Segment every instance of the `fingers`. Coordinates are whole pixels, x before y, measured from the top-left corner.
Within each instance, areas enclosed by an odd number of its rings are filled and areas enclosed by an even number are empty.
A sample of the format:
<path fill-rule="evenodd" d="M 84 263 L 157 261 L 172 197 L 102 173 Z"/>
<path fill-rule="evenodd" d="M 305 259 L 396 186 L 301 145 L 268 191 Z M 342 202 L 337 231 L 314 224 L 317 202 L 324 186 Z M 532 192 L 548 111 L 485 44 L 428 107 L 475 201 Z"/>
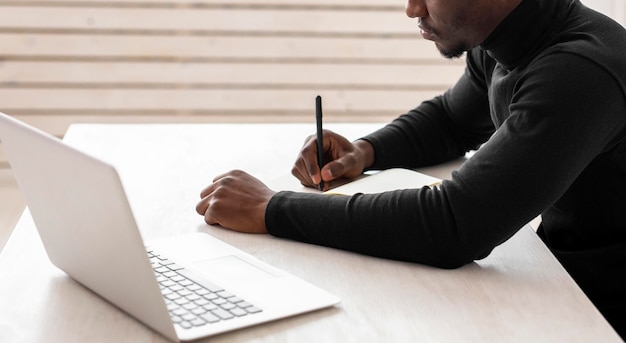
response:
<path fill-rule="evenodd" d="M 299 179 L 303 185 L 312 187 L 318 185 L 322 180 L 326 183 L 342 177 L 353 178 L 358 176 L 364 169 L 364 165 L 360 149 L 345 138 L 329 130 L 324 130 L 324 147 L 325 165 L 320 169 L 318 165 L 317 152 L 317 141 L 316 136 L 312 135 L 307 138 L 292 170 L 292 174 Z"/>
<path fill-rule="evenodd" d="M 210 225 L 221 225 L 222 223 L 218 215 L 223 212 L 221 208 L 222 206 L 219 197 L 215 197 L 211 194 L 201 200 L 198 204 L 196 208 L 199 214 L 203 216 L 206 223 Z"/>
<path fill-rule="evenodd" d="M 201 198 L 205 198 L 206 197 L 212 193 L 214 188 L 214 182 L 216 181 L 213 181 L 213 183 L 206 187 L 201 191 L 200 196 Z"/>
<path fill-rule="evenodd" d="M 201 200 L 197 203 L 196 208 L 197 213 L 204 216 L 205 222 L 210 225 L 217 224 L 217 221 L 213 218 L 210 210 L 208 209 L 213 208 L 213 197 L 211 197 L 214 188 L 214 184 L 210 185 L 201 191 Z"/>
<path fill-rule="evenodd" d="M 265 224 L 265 211 L 270 199 L 275 193 L 259 180 L 241 170 L 234 170 L 216 177 L 211 184 L 202 190 L 200 195 L 201 199 L 196 206 L 196 211 L 203 216 L 206 223 L 212 225 L 216 224 L 226 228 L 241 232 L 256 233 L 268 233 Z"/>
<path fill-rule="evenodd" d="M 291 171 L 292 175 L 298 179 L 302 185 L 306 186 L 311 187 L 315 186 L 310 175 L 307 173 L 302 173 L 300 168 L 295 164 Z"/>
<path fill-rule="evenodd" d="M 357 159 L 355 158 L 355 154 L 351 152 L 346 152 L 340 157 L 331 162 L 327 163 L 323 168 L 321 172 L 321 175 L 324 180 L 332 180 L 343 177 L 346 178 L 353 178 L 359 176 L 363 171 L 361 165 Z"/>
<path fill-rule="evenodd" d="M 323 167 L 320 174 L 321 174 L 322 179 L 326 181 L 330 181 L 335 179 L 345 174 L 345 165 L 343 159 L 340 159 L 330 162 Z"/>
<path fill-rule="evenodd" d="M 321 181 L 321 177 L 317 159 L 317 148 L 316 143 L 317 141 L 315 136 L 311 134 L 306 140 L 296 160 L 292 169 L 292 175 L 299 179 L 302 184 L 306 186 L 317 186 Z"/>
<path fill-rule="evenodd" d="M 213 179 L 211 184 L 206 187 L 201 191 L 200 196 L 202 198 L 204 198 L 210 195 L 215 190 L 218 181 L 227 177 L 231 174 L 238 172 L 236 171 L 232 171 L 227 173 L 221 174 L 217 176 Z"/>
<path fill-rule="evenodd" d="M 219 213 L 219 201 L 220 197 L 219 192 L 220 187 L 223 187 L 228 184 L 231 177 L 229 176 L 237 171 L 226 173 L 219 175 L 214 178 L 212 183 L 203 189 L 200 194 L 201 200 L 197 203 L 196 208 L 197 213 L 204 216 L 206 223 L 211 225 L 220 223 L 213 213 Z"/>

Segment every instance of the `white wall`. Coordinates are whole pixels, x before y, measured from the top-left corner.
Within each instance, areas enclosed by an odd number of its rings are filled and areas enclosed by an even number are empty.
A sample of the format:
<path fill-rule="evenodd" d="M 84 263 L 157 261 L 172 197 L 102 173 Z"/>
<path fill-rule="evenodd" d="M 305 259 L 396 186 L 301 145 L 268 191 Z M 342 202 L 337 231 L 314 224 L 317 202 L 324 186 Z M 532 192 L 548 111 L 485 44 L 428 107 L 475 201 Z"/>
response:
<path fill-rule="evenodd" d="M 626 0 L 581 0 L 585 5 L 609 16 L 623 25 L 626 26 Z"/>

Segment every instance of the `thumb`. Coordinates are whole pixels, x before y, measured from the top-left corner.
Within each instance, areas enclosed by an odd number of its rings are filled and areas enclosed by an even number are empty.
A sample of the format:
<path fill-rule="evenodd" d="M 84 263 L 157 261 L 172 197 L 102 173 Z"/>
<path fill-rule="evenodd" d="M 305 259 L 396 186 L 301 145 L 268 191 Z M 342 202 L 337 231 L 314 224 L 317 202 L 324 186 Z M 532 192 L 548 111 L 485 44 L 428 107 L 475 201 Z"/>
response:
<path fill-rule="evenodd" d="M 345 166 L 338 160 L 327 163 L 322 169 L 321 172 L 321 176 L 322 180 L 327 181 L 331 181 L 340 177 L 344 176 L 345 170 Z"/>

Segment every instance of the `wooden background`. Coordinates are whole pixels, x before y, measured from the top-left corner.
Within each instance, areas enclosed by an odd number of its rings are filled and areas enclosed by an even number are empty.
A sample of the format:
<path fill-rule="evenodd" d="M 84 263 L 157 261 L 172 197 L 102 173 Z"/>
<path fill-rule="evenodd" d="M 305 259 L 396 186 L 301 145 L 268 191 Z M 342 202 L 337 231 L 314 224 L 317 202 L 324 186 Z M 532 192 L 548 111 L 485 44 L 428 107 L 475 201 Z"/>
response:
<path fill-rule="evenodd" d="M 70 122 L 143 122 L 147 121 L 224 122 L 310 122 L 313 117 L 314 96 L 323 95 L 326 119 L 330 121 L 386 121 L 443 91 L 453 83 L 462 71 L 462 61 L 445 61 L 431 43 L 420 38 L 416 20 L 406 18 L 402 1 L 358 0 L 99 0 L 24 1 L 0 1 L 0 110 L 59 135 L 63 134 Z"/>

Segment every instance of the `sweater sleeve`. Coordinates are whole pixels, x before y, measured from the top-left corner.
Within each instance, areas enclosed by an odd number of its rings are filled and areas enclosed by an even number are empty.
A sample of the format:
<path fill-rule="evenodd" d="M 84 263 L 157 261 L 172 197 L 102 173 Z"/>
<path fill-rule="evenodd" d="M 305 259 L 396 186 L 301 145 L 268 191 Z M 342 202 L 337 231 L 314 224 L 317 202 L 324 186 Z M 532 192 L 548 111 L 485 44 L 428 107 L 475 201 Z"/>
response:
<path fill-rule="evenodd" d="M 377 194 L 359 194 L 352 196 L 335 196 L 280 192 L 271 199 L 266 212 L 266 224 L 270 233 L 277 236 L 388 258 L 422 263 L 444 268 L 455 268 L 488 255 L 492 249 L 509 238 L 522 226 L 558 200 L 590 162 L 606 148 L 623 128 L 624 103 L 608 99 L 624 99 L 611 76 L 598 66 L 571 55 L 557 55 L 544 61 L 525 73 L 527 79 L 520 79 L 513 95 L 496 107 L 510 112 L 498 129 L 473 157 L 439 187 L 402 190 Z M 442 160 L 480 142 L 490 132 L 484 119 L 485 102 L 467 99 L 481 93 L 480 84 L 471 74 L 471 69 L 453 89 L 440 98 L 427 103 L 380 132 L 368 137 L 375 146 L 377 167 L 410 166 Z M 451 109 L 460 111 L 450 116 Z"/>

